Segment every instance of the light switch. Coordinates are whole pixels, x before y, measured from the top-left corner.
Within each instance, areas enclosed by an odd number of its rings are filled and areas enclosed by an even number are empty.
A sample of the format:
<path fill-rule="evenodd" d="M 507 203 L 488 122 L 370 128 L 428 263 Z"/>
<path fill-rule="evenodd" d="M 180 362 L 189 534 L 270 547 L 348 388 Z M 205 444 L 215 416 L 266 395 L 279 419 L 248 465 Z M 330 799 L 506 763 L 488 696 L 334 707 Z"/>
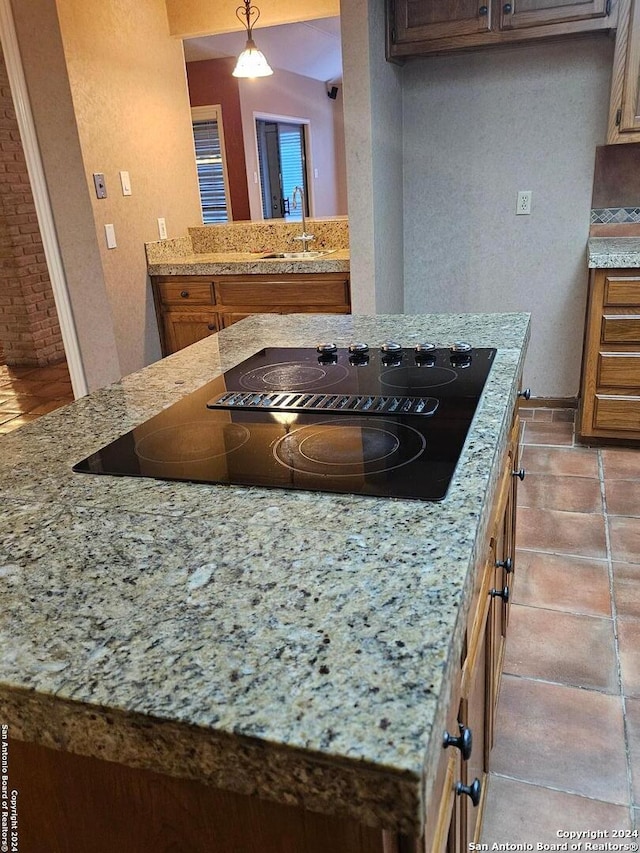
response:
<path fill-rule="evenodd" d="M 107 248 L 112 249 L 117 247 L 114 225 L 112 224 L 105 224 L 104 229 L 105 229 L 105 233 Z"/>
<path fill-rule="evenodd" d="M 157 222 L 158 226 L 158 231 L 160 239 L 163 240 L 167 239 L 167 234 L 166 223 L 164 218 L 158 218 Z"/>
<path fill-rule="evenodd" d="M 120 171 L 120 179 L 122 188 L 122 192 L 123 196 L 130 196 L 132 193 L 131 189 L 130 176 L 128 171 Z"/>
<path fill-rule="evenodd" d="M 98 199 L 107 198 L 107 193 L 105 181 L 103 173 L 93 173 L 93 177 L 96 194 Z"/>

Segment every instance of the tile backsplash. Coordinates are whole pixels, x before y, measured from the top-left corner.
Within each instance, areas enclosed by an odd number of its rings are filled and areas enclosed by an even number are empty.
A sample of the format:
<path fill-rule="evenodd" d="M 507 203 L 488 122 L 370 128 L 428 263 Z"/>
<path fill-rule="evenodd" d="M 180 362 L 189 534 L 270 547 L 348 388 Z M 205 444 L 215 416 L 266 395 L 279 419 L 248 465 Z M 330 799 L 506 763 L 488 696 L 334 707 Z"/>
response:
<path fill-rule="evenodd" d="M 600 146 L 596 150 L 590 226 L 591 236 L 640 236 L 640 142 Z"/>

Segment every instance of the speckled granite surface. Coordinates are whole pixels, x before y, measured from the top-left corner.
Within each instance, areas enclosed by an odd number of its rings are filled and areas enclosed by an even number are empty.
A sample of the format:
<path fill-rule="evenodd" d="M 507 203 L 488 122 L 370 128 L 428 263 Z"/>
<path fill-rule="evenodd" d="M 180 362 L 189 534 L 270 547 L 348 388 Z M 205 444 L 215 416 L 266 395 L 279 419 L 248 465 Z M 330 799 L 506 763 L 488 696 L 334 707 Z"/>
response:
<path fill-rule="evenodd" d="M 17 738 L 190 778 L 323 812 L 347 814 L 369 824 L 418 833 L 440 746 L 451 674 L 459 659 L 474 562 L 484 551 L 490 502 L 495 488 L 528 336 L 528 314 L 409 316 L 256 315 L 111 386 L 0 438 L 0 580 L 3 604 L 0 619 L 0 719 Z M 264 346 L 301 346 L 330 337 L 342 346 L 355 339 L 377 342 L 391 336 L 408 345 L 426 337 L 443 346 L 459 338 L 499 348 L 446 501 L 435 503 L 182 483 L 73 474 L 71 465 Z"/>
<path fill-rule="evenodd" d="M 301 224 L 280 221 L 260 222 L 244 222 L 189 228 L 189 237 L 145 244 L 149 275 L 192 275 L 321 273 L 349 271 L 349 241 L 348 218 L 336 218 L 325 220 L 307 220 L 307 229 L 315 238 L 309 245 L 310 251 L 328 251 L 332 253 L 313 259 L 263 259 L 262 254 L 274 252 L 298 252 L 302 247 L 295 239 L 301 232 Z"/>
<path fill-rule="evenodd" d="M 259 275 L 308 273 L 350 272 L 349 253 L 346 249 L 312 259 L 263 259 L 261 254 L 230 252 L 187 254 L 166 257 L 163 261 L 148 264 L 148 275 Z"/>
<path fill-rule="evenodd" d="M 640 267 L 640 237 L 620 237 L 616 238 L 600 237 L 591 237 L 588 242 L 588 264 L 590 268 L 635 268 Z"/>

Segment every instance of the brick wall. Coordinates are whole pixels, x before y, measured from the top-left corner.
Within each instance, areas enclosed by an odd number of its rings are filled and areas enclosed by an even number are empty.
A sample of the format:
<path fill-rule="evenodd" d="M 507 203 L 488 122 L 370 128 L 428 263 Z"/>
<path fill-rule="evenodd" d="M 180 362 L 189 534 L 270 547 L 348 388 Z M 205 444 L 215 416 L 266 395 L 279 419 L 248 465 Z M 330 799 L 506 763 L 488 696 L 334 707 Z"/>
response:
<path fill-rule="evenodd" d="M 4 349 L 4 361 L 9 365 L 41 366 L 58 362 L 64 359 L 65 355 L 28 175 L 3 56 L 0 50 L 0 354 Z"/>

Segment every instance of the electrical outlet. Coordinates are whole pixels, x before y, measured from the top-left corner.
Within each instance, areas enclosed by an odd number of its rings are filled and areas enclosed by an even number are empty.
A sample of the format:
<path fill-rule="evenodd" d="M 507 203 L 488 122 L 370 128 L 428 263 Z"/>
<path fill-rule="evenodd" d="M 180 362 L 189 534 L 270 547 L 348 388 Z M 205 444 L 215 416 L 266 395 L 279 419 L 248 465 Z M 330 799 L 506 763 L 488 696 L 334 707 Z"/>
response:
<path fill-rule="evenodd" d="M 157 222 L 158 224 L 158 231 L 160 239 L 163 240 L 167 239 L 167 232 L 166 223 L 164 218 L 158 218 Z"/>
<path fill-rule="evenodd" d="M 532 191 L 529 190 L 525 191 L 518 191 L 517 200 L 516 215 L 527 215 L 531 213 L 532 195 Z"/>

